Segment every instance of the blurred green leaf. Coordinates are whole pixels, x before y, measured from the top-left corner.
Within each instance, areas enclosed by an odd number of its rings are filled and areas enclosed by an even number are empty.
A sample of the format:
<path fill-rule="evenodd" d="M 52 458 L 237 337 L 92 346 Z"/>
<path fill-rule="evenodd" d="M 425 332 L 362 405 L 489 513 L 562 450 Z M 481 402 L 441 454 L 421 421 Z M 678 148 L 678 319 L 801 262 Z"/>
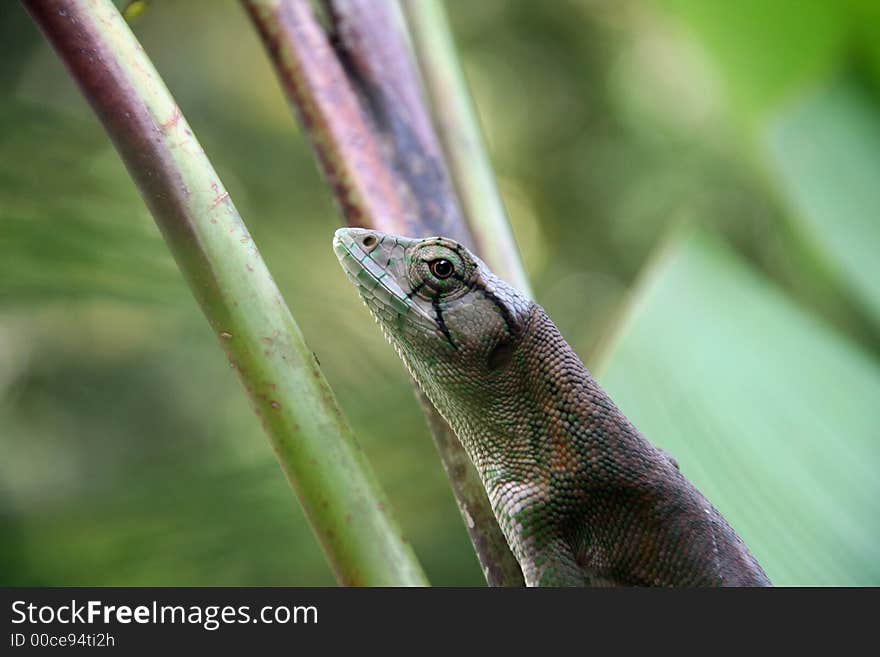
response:
<path fill-rule="evenodd" d="M 40 47 L 39 33 L 31 28 L 31 23 L 26 13 L 20 7 L 16 6 L 9 10 L 0 12 L 0 41 L 3 45 L 3 56 L 0 60 L 0 82 L 5 90 L 21 75 L 23 68 L 31 56 L 34 46 Z"/>
<path fill-rule="evenodd" d="M 772 107 L 794 88 L 811 80 L 833 68 L 845 51 L 854 17 L 852 3 L 791 0 L 738 0 L 734 2 L 707 2 L 703 0 L 654 0 L 694 32 L 725 79 L 735 114 L 748 120 L 756 118 Z"/>
<path fill-rule="evenodd" d="M 0 103 L 0 125 L 15 126 L 14 130 L 0 130 L 0 254 L 0 304 L 37 304 L 52 299 L 108 297 L 128 301 L 163 303 L 187 299 L 185 286 L 142 201 L 108 143 L 91 122 L 78 121 L 29 104 L 10 100 Z"/>
<path fill-rule="evenodd" d="M 606 357 L 601 381 L 620 407 L 651 441 L 674 454 L 682 470 L 728 519 L 777 585 L 880 585 L 880 549 L 878 545 L 880 484 L 877 472 L 880 461 L 880 368 L 875 361 L 797 307 L 712 238 L 698 232 L 672 243 L 649 273 Z"/>
<path fill-rule="evenodd" d="M 877 104 L 860 85 L 850 79 L 814 92 L 802 101 L 787 107 L 775 117 L 765 135 L 769 166 L 783 196 L 793 211 L 793 220 L 799 223 L 817 251 L 870 314 L 880 324 L 880 169 L 880 124 L 877 120 Z"/>

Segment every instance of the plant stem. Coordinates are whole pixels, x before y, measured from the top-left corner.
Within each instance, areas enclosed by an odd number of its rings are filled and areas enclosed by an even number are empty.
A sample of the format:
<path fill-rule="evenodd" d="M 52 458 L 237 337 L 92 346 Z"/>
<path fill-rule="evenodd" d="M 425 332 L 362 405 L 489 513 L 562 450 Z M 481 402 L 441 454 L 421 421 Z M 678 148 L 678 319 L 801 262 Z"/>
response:
<path fill-rule="evenodd" d="M 334 397 L 226 190 L 151 62 L 110 0 L 24 0 L 24 5 L 68 69 L 105 128 L 156 221 L 204 313 L 245 388 L 285 472 L 340 583 L 348 585 L 422 585 L 427 583 L 419 564 L 388 510 L 389 506 Z"/>
<path fill-rule="evenodd" d="M 417 73 L 413 68 L 400 26 L 393 18 L 394 4 L 386 1 L 326 0 L 334 35 L 333 43 L 316 18 L 308 0 L 242 0 L 261 36 L 280 80 L 311 142 L 347 224 L 410 236 L 444 234 L 471 246 L 474 242 L 462 217 L 445 165 L 442 152 L 421 95 Z M 428 423 L 470 537 L 489 584 L 507 586 L 523 586 L 522 573 L 501 532 L 475 469 L 452 431 L 423 395 L 419 395 Z"/>
<path fill-rule="evenodd" d="M 460 202 L 476 241 L 479 253 L 499 276 L 529 296 L 533 296 L 494 177 L 474 105 L 470 96 L 443 5 L 439 0 L 401 0 L 421 73 L 430 99 L 436 126 L 456 188 Z"/>

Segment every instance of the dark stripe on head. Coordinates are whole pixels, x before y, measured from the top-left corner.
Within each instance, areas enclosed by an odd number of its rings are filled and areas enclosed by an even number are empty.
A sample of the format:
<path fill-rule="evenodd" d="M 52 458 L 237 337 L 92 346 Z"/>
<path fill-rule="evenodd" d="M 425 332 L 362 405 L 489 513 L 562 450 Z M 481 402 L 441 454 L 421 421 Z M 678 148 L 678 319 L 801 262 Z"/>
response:
<path fill-rule="evenodd" d="M 405 300 L 409 300 L 421 290 L 428 283 L 425 281 L 421 281 L 405 296 Z"/>
<path fill-rule="evenodd" d="M 450 244 L 444 245 L 455 253 L 464 261 L 470 260 L 461 250 L 462 246 L 456 243 L 452 243 Z"/>
<path fill-rule="evenodd" d="M 517 334 L 516 326 L 508 309 L 498 297 L 491 292 L 475 278 L 468 280 L 456 273 L 452 273 L 452 277 L 465 285 L 472 290 L 477 290 L 496 306 L 503 319 L 511 337 L 515 337 Z"/>
<path fill-rule="evenodd" d="M 509 310 L 499 298 L 495 294 L 491 292 L 482 284 L 475 279 L 469 283 L 473 289 L 479 290 L 484 296 L 496 306 L 504 321 L 511 337 L 515 337 L 518 332 L 515 324 Z"/>
<path fill-rule="evenodd" d="M 432 306 L 434 310 L 436 322 L 440 330 L 447 339 L 453 348 L 457 350 L 457 347 L 454 342 L 443 318 L 442 311 L 439 301 L 440 297 L 439 293 L 432 298 Z"/>

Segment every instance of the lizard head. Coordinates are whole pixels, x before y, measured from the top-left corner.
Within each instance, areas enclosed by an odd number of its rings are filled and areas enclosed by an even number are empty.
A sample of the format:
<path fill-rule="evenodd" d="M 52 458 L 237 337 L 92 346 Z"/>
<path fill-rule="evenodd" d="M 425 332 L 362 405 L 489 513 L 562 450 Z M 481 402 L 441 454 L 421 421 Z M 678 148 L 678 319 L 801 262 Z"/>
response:
<path fill-rule="evenodd" d="M 341 228 L 334 235 L 334 250 L 343 268 L 388 338 L 417 380 L 437 405 L 436 395 L 476 394 L 478 385 L 503 369 L 510 359 L 532 305 L 528 299 L 492 274 L 482 261 L 457 242 L 441 237 L 410 239 L 365 229 Z"/>

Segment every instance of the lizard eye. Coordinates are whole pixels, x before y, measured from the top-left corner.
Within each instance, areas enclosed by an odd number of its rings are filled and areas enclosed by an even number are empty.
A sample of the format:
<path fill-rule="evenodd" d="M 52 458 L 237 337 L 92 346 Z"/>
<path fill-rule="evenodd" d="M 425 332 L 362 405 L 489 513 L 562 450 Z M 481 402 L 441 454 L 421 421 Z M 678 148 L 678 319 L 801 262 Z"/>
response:
<path fill-rule="evenodd" d="M 407 252 L 408 266 L 408 282 L 420 297 L 432 301 L 441 297 L 451 300 L 463 295 L 470 289 L 467 283 L 476 266 L 463 248 L 453 242 L 440 238 L 429 238 L 419 242 Z"/>
<path fill-rule="evenodd" d="M 455 271 L 454 265 L 448 260 L 444 259 L 436 259 L 429 263 L 430 270 L 433 275 L 439 279 L 445 279 L 450 277 Z"/>

